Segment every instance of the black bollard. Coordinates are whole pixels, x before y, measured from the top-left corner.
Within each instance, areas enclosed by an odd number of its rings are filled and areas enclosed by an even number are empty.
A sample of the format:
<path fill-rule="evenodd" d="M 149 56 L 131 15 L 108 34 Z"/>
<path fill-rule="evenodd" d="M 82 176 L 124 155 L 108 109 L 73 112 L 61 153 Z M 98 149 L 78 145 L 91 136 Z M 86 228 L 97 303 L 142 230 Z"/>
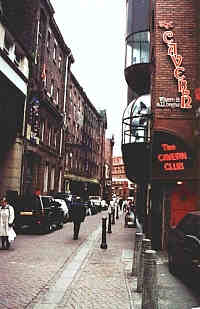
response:
<path fill-rule="evenodd" d="M 107 249 L 106 236 L 106 222 L 107 218 L 105 216 L 103 217 L 102 218 L 102 242 L 100 248 L 103 249 Z"/>
<path fill-rule="evenodd" d="M 110 223 L 115 224 L 115 208 L 113 208 L 112 211 L 112 222 Z"/>
<path fill-rule="evenodd" d="M 108 231 L 106 232 L 111 233 L 112 233 L 111 226 L 111 212 L 109 212 L 108 217 Z"/>
<path fill-rule="evenodd" d="M 119 206 L 117 204 L 116 213 L 116 219 L 119 219 Z"/>

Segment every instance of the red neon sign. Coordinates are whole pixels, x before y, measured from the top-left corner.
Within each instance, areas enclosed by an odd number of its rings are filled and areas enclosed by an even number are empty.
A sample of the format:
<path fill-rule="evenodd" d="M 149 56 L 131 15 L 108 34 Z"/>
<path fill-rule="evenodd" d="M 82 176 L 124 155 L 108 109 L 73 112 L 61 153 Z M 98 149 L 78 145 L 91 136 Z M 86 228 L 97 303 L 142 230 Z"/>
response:
<path fill-rule="evenodd" d="M 178 152 L 176 148 L 176 145 L 172 144 L 172 145 L 165 144 L 161 144 L 161 146 L 164 152 L 157 155 L 157 158 L 160 163 L 164 163 L 162 164 L 162 168 L 166 171 L 178 171 L 183 170 L 185 169 L 184 165 L 184 161 L 187 160 L 188 160 L 188 156 L 187 152 Z"/>
<path fill-rule="evenodd" d="M 163 34 L 163 41 L 168 47 L 168 54 L 170 57 L 173 63 L 175 68 L 174 71 L 174 77 L 177 79 L 178 83 L 178 92 L 181 93 L 181 103 L 180 107 L 184 109 L 188 109 L 192 108 L 192 100 L 190 95 L 190 91 L 187 87 L 187 81 L 185 78 L 185 74 L 184 76 L 185 69 L 182 65 L 183 57 L 177 53 L 177 43 L 174 42 L 174 35 L 173 31 L 165 31 Z"/>

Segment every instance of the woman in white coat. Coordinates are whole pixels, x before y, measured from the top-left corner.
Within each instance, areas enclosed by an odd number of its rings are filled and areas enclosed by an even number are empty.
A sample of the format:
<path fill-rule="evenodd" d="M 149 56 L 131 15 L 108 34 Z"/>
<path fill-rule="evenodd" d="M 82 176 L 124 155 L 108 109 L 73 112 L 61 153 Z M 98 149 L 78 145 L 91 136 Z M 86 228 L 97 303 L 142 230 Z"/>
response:
<path fill-rule="evenodd" d="M 10 245 L 10 241 L 12 239 L 13 241 L 16 235 L 14 231 L 12 226 L 14 221 L 15 216 L 14 213 L 14 208 L 10 205 L 7 202 L 6 198 L 5 197 L 0 200 L 0 234 L 2 245 L 2 249 L 9 249 Z"/>

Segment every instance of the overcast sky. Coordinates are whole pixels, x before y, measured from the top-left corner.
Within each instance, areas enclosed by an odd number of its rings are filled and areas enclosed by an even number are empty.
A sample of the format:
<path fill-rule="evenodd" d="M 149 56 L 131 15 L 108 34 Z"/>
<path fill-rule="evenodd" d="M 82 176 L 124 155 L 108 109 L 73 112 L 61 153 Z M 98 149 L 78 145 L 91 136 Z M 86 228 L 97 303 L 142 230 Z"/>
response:
<path fill-rule="evenodd" d="M 74 57 L 75 61 L 71 68 L 72 71 L 88 97 L 94 106 L 98 109 L 106 109 L 108 122 L 107 137 L 111 137 L 113 133 L 115 137 L 114 155 L 121 155 L 121 131 L 122 115 L 126 106 L 127 88 L 124 76 L 125 38 L 126 0 L 51 0 L 55 13 L 54 17 L 57 23 L 67 45 L 71 50 Z"/>

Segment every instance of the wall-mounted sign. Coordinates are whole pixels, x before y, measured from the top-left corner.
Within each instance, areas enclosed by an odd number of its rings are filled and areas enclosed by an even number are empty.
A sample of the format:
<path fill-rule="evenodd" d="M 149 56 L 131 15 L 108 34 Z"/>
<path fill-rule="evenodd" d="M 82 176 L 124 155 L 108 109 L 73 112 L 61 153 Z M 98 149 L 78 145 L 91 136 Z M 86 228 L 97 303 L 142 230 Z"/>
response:
<path fill-rule="evenodd" d="M 188 155 L 186 151 L 184 152 L 180 152 L 177 150 L 177 146 L 173 144 L 170 145 L 166 144 L 161 144 L 161 149 L 162 147 L 163 152 L 158 154 L 157 157 L 158 160 L 162 163 L 161 165 L 164 171 L 176 171 L 183 170 L 185 169 L 184 165 L 184 161 L 188 159 Z"/>
<path fill-rule="evenodd" d="M 180 97 L 173 98 L 159 97 L 159 102 L 157 102 L 156 106 L 160 108 L 169 108 L 173 109 L 176 108 L 180 108 L 181 102 L 181 101 Z"/>
<path fill-rule="evenodd" d="M 184 75 L 185 69 L 182 65 L 183 59 L 182 55 L 178 54 L 177 48 L 177 44 L 174 39 L 174 32 L 172 31 L 165 31 L 163 34 L 163 41 L 168 47 L 168 54 L 172 61 L 174 65 L 174 73 L 173 71 L 174 76 L 177 81 L 177 87 L 178 93 L 182 94 L 181 95 L 180 100 L 180 108 L 184 109 L 188 109 L 192 108 L 192 100 L 190 95 L 190 91 L 187 84 L 186 76 Z"/>
<path fill-rule="evenodd" d="M 155 132 L 153 138 L 152 159 L 153 177 L 159 178 L 161 177 L 165 177 L 173 179 L 173 178 L 180 177 L 191 176 L 194 171 L 194 154 L 188 145 L 180 138 L 174 135 L 170 134 L 166 132 Z"/>

